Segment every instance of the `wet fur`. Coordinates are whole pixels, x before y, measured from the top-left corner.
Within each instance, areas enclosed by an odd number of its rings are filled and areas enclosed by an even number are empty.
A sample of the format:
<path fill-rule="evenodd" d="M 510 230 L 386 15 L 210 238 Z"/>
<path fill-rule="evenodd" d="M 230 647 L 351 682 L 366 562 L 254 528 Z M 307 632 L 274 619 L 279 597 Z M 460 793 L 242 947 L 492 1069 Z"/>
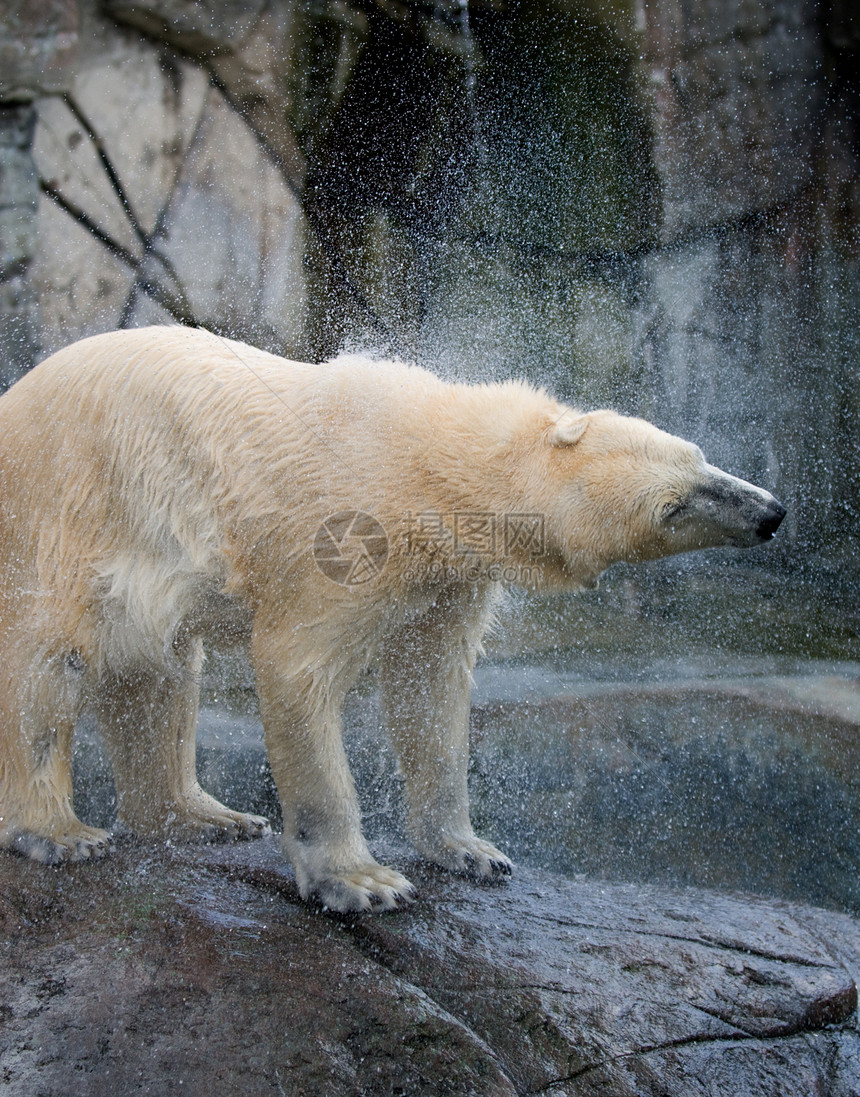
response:
<path fill-rule="evenodd" d="M 406 781 L 412 835 L 421 854 L 449 869 L 488 878 L 510 872 L 510 861 L 471 830 L 466 785 L 470 675 L 498 588 L 493 565 L 515 570 L 530 585 L 563 590 L 589 586 L 612 561 L 648 558 L 711 544 L 756 544 L 779 519 L 769 494 L 710 468 L 694 446 L 611 411 L 583 414 L 522 383 L 480 386 L 450 385 L 415 367 L 347 358 L 319 367 L 291 363 L 199 330 L 155 328 L 97 336 L 66 348 L 39 366 L 0 399 L 0 844 L 45 862 L 99 856 L 109 848 L 109 834 L 81 824 L 72 809 L 70 763 L 73 726 L 84 708 L 95 712 L 114 766 L 120 819 L 135 831 L 153 836 L 248 837 L 266 833 L 266 820 L 228 810 L 201 790 L 195 778 L 194 745 L 202 639 L 244 641 L 251 651 L 269 756 L 284 812 L 283 850 L 293 863 L 302 893 L 338 910 L 394 907 L 411 899 L 413 888 L 401 874 L 376 864 L 362 836 L 357 799 L 340 738 L 343 698 L 371 657 L 379 656 L 385 712 Z M 455 570 L 416 574 L 403 519 L 433 512 L 450 524 L 457 513 L 541 514 L 546 528 L 542 548 L 497 544 L 477 558 L 478 573 L 457 577 L 463 556 L 443 547 L 435 561 Z M 312 559 L 314 535 L 328 515 L 355 509 L 374 515 L 388 533 L 390 556 L 379 578 L 360 586 L 342 587 L 322 574 Z M 718 484 L 721 506 L 700 502 Z"/>

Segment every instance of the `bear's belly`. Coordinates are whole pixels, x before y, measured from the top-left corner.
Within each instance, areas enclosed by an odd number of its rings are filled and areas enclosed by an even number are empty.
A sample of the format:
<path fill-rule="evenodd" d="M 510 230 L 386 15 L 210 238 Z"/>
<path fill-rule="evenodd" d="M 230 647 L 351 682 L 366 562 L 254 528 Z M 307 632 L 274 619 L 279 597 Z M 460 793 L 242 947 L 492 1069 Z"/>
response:
<path fill-rule="evenodd" d="M 200 637 L 216 646 L 249 642 L 253 620 L 252 612 L 242 600 L 224 593 L 222 578 L 166 566 L 163 561 L 140 554 L 130 560 L 114 561 L 109 569 L 103 566 L 96 601 L 98 663 L 120 673 L 132 672 L 136 669 L 163 667 L 169 671 L 176 657 L 192 638 Z"/>

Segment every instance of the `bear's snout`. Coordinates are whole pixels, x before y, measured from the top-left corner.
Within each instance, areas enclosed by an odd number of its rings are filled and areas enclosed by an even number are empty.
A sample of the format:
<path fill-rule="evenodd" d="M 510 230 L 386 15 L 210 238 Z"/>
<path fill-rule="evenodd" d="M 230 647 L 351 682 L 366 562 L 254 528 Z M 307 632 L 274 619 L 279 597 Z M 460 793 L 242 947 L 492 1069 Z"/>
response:
<path fill-rule="evenodd" d="M 771 540 L 776 532 L 787 513 L 786 508 L 775 498 L 771 497 L 769 511 L 763 515 L 759 523 L 756 533 L 761 542 L 765 542 Z"/>
<path fill-rule="evenodd" d="M 720 472 L 716 488 L 711 487 L 718 501 L 718 519 L 729 534 L 729 542 L 741 547 L 752 547 L 772 539 L 787 512 L 785 507 L 771 494 L 764 489 Z"/>
<path fill-rule="evenodd" d="M 690 546 L 698 548 L 728 546 L 747 548 L 762 544 L 772 539 L 787 512 L 785 507 L 768 491 L 731 475 L 713 466 L 706 465 L 704 478 L 684 505 L 671 515 L 669 522 L 679 542 L 674 551 L 686 551 Z"/>

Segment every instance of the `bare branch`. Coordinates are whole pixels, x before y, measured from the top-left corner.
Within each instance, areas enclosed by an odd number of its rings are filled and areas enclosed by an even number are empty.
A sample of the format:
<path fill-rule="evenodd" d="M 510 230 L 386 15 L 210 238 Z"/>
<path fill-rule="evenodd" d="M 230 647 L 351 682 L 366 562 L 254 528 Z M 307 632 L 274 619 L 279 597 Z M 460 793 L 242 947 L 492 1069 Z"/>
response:
<path fill-rule="evenodd" d="M 181 284 L 175 269 L 169 258 L 156 249 L 153 242 L 158 235 L 159 227 L 158 223 L 151 234 L 147 233 L 131 202 L 130 198 L 108 153 L 104 142 L 77 101 L 71 93 L 65 93 L 62 99 L 93 145 L 110 183 L 133 230 L 143 246 L 145 254 L 151 254 L 164 268 L 173 280 L 183 296 Z"/>
<path fill-rule="evenodd" d="M 44 179 L 40 179 L 40 189 L 45 195 L 79 224 L 121 262 L 133 271 L 139 287 L 168 313 L 177 322 L 190 326 L 196 326 L 197 321 L 188 304 L 175 294 L 147 277 L 142 270 L 142 260 L 113 237 L 93 220 L 87 213 L 64 196 L 55 186 Z"/>

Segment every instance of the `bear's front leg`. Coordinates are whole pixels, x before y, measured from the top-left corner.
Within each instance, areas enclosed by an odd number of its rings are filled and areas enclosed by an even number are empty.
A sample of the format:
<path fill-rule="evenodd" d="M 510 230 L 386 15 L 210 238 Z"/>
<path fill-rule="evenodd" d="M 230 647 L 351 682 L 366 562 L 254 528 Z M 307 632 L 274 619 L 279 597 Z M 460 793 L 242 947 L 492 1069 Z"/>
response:
<path fill-rule="evenodd" d="M 382 696 L 389 728 L 405 778 L 410 811 L 409 831 L 420 854 L 447 869 L 481 879 L 493 879 L 510 875 L 513 863 L 493 845 L 475 835 L 470 821 L 467 782 L 468 769 L 471 672 L 496 594 L 494 586 L 464 583 L 444 590 L 426 613 L 398 629 L 386 642 L 382 665 Z"/>
<path fill-rule="evenodd" d="M 268 755 L 283 813 L 284 828 L 282 844 L 285 855 L 292 863 L 302 898 L 318 901 L 324 908 L 342 912 L 393 910 L 413 901 L 417 892 L 405 876 L 374 861 L 361 831 L 359 803 L 342 743 L 341 710 L 345 690 L 332 681 L 331 669 L 292 675 L 285 672 L 276 641 L 269 637 L 254 643 L 254 663 Z"/>

